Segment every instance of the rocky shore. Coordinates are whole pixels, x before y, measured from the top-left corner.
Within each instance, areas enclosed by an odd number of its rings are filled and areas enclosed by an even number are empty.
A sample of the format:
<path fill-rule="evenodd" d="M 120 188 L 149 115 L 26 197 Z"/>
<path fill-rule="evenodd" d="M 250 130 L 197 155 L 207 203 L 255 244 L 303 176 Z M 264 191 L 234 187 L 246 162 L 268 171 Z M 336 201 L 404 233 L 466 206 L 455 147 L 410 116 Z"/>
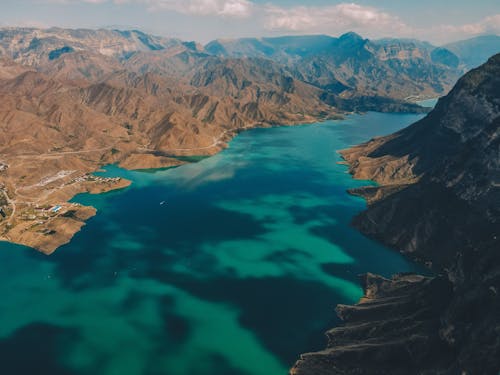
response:
<path fill-rule="evenodd" d="M 290 373 L 294 375 L 370 374 L 498 374 L 500 370 L 500 102 L 500 55 L 496 55 L 485 64 L 462 77 L 449 95 L 441 99 L 434 110 L 422 120 L 395 134 L 375 139 L 342 152 L 355 178 L 375 180 L 380 186 L 357 189 L 351 192 L 366 197 L 370 207 L 354 219 L 354 225 L 364 233 L 396 249 L 431 268 L 437 276 L 397 275 L 390 280 L 372 275 L 364 276 L 365 297 L 355 306 L 337 306 L 338 314 L 345 324 L 328 332 L 328 346 L 324 351 L 302 355 Z"/>

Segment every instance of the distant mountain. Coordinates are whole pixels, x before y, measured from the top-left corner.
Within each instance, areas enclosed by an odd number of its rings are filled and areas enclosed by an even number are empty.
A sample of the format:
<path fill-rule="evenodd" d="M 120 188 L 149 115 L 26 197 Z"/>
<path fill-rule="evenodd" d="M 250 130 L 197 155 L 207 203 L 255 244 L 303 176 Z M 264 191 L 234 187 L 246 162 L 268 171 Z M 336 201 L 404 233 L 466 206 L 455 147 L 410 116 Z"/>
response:
<path fill-rule="evenodd" d="M 268 58 L 283 63 L 287 63 L 291 60 L 296 60 L 308 56 L 322 53 L 332 47 L 336 43 L 336 38 L 324 35 L 311 35 L 309 36 L 289 36 L 269 38 L 252 38 L 230 39 L 224 39 L 212 41 L 205 46 L 205 50 L 214 55 L 225 57 L 257 57 Z"/>
<path fill-rule="evenodd" d="M 109 30 L 103 29 L 96 30 L 86 29 L 69 29 L 53 28 L 47 29 L 25 28 L 1 28 L 0 33 L 0 54 L 11 57 L 17 62 L 24 65 L 39 66 L 50 60 L 54 60 L 65 54 L 69 54 L 73 52 L 88 52 L 110 57 L 122 58 L 139 51 L 152 51 L 182 46 L 182 40 L 152 36 L 136 30 L 130 31 Z"/>
<path fill-rule="evenodd" d="M 357 306 L 337 306 L 337 312 L 346 324 L 328 331 L 328 348 L 320 352 L 304 354 L 291 372 L 295 375 L 374 374 L 498 374 L 500 368 L 500 64 L 500 53 L 488 60 L 486 64 L 466 74 L 424 119 L 392 135 L 375 139 L 342 152 L 356 178 L 375 180 L 379 185 L 352 190 L 353 194 L 360 195 L 368 199 L 369 207 L 354 220 L 354 225 L 364 233 L 385 243 L 434 269 L 435 276 L 397 275 L 391 279 L 369 274 L 363 277 L 365 296 Z"/>
<path fill-rule="evenodd" d="M 314 36 L 294 36 L 274 38 L 219 40 L 208 43 L 205 47 L 207 52 L 223 57 L 254 57 L 269 58 L 286 66 L 295 77 L 337 94 L 342 93 L 346 96 L 368 95 L 373 96 L 384 96 L 402 99 L 412 96 L 440 96 L 446 93 L 459 76 L 458 65 L 452 56 L 432 52 L 437 48 L 427 43 L 411 40 L 388 39 L 377 41 L 371 41 L 351 32 L 336 38 L 322 35 Z"/>
<path fill-rule="evenodd" d="M 488 35 L 484 36 L 481 36 L 466 40 L 448 44 L 443 47 L 458 56 L 465 69 L 468 70 L 477 67 L 482 64 L 491 56 L 500 52 L 500 36 L 494 35 Z"/>
<path fill-rule="evenodd" d="M 122 68 L 141 74 L 150 73 L 189 80 L 197 68 L 213 57 L 222 58 L 257 58 L 268 59 L 282 65 L 294 78 L 311 84 L 343 98 L 366 97 L 385 97 L 397 99 L 443 96 L 449 90 L 458 78 L 465 64 L 450 48 L 437 48 L 428 43 L 413 40 L 401 39 L 367 40 L 355 33 L 347 33 L 337 38 L 323 35 L 291 36 L 272 38 L 251 38 L 218 40 L 209 43 L 204 47 L 194 42 L 185 42 L 178 39 L 153 36 L 137 30 L 120 31 L 115 30 L 8 28 L 0 29 L 0 55 L 8 57 L 18 63 L 61 78 L 72 79 L 82 79 L 94 82 L 103 79 L 105 75 Z"/>

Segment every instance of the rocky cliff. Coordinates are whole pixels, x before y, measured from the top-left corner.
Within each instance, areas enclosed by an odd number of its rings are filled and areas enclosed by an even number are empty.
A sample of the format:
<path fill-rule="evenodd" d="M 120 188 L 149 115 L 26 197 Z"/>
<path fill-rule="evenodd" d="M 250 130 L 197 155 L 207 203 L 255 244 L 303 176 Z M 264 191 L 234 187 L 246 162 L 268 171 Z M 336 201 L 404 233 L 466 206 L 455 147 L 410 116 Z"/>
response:
<path fill-rule="evenodd" d="M 376 139 L 342 152 L 356 178 L 376 180 L 380 186 L 358 189 L 352 192 L 367 198 L 370 207 L 354 219 L 354 225 L 364 233 L 375 238 L 432 268 L 437 276 L 397 275 L 390 280 L 372 275 L 364 276 L 365 296 L 357 306 L 338 306 L 337 311 L 346 324 L 328 332 L 328 348 L 321 352 L 303 355 L 292 370 L 292 374 L 497 374 L 500 370 L 500 86 L 500 55 L 496 55 L 481 67 L 470 72 L 460 79 L 449 95 L 439 101 L 435 109 L 424 119 L 393 135 Z"/>

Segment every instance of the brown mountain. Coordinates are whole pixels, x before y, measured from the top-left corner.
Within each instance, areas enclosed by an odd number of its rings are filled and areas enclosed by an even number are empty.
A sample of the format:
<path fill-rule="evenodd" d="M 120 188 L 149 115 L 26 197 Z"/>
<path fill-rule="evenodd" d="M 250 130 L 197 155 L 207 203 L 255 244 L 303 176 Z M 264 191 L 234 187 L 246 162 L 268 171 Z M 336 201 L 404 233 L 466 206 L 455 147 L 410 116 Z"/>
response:
<path fill-rule="evenodd" d="M 398 249 L 411 258 L 423 262 L 433 269 L 435 276 L 397 275 L 390 279 L 368 274 L 364 278 L 365 296 L 357 306 L 337 306 L 337 312 L 346 324 L 328 332 L 329 347 L 321 352 L 303 355 L 292 371 L 293 374 L 498 374 L 500 367 L 500 126 L 500 55 L 496 55 L 485 64 L 465 75 L 427 117 L 407 128 L 390 136 L 375 139 L 342 152 L 356 178 L 376 180 L 380 186 L 358 189 L 352 192 L 368 198 L 369 208 L 354 220 L 354 225 L 364 233 Z"/>
<path fill-rule="evenodd" d="M 172 77 L 150 73 L 140 74 L 125 70 L 116 60 L 87 52 L 67 52 L 55 60 L 42 65 L 36 71 L 5 58 L 0 67 L 0 150 L 2 166 L 7 165 L 0 173 L 2 205 L 8 217 L 0 222 L 0 238 L 28 245 L 49 253 L 68 241 L 94 211 L 64 203 L 73 196 L 82 191 L 98 192 L 124 186 L 125 181 L 95 180 L 87 174 L 103 165 L 116 162 L 128 168 L 156 168 L 181 164 L 171 155 L 201 155 L 212 154 L 222 149 L 235 132 L 249 127 L 310 122 L 339 115 L 340 111 L 321 100 L 321 90 L 288 76 L 282 77 L 283 72 L 243 60 L 227 61 L 215 58 L 201 66 L 192 78 Z M 56 205 L 78 214 L 68 217 L 59 215 L 53 216 L 45 209 Z M 228 69 L 238 75 L 236 80 L 225 80 L 224 73 Z"/>
<path fill-rule="evenodd" d="M 189 155 L 209 155 L 221 150 L 235 133 L 251 127 L 305 123 L 339 116 L 348 111 L 378 110 L 387 111 L 421 112 L 425 110 L 416 105 L 389 97 L 372 96 L 377 92 L 363 89 L 355 94 L 342 96 L 313 82 L 307 82 L 287 66 L 268 58 L 256 57 L 231 58 L 215 56 L 196 43 L 152 36 L 139 31 L 6 28 L 0 30 L 0 148 L 2 168 L 0 177 L 7 218 L 0 222 L 0 237 L 35 247 L 49 253 L 71 238 L 72 233 L 82 225 L 81 221 L 74 222 L 59 236 L 51 218 L 37 211 L 40 207 L 63 204 L 76 193 L 89 190 L 97 192 L 123 186 L 124 182 L 95 180 L 87 174 L 108 163 L 118 163 L 129 168 L 153 168 L 181 164 L 174 156 Z M 354 53 L 351 60 L 362 65 L 364 53 Z M 91 211 L 67 206 L 70 211 L 82 210 L 81 218 L 89 217 Z M 342 42 L 347 45 L 358 43 L 358 38 L 351 36 Z M 70 222 L 57 216 L 58 221 Z"/>

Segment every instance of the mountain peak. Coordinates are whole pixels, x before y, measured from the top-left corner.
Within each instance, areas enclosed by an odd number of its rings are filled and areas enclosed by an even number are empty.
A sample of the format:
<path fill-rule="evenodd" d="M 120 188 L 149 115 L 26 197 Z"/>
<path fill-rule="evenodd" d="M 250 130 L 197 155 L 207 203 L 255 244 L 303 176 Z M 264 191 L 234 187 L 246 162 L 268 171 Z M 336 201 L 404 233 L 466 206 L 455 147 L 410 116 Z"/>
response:
<path fill-rule="evenodd" d="M 339 40 L 344 41 L 350 40 L 351 41 L 363 41 L 364 39 L 363 37 L 356 33 L 351 31 L 343 34 L 339 37 Z"/>

